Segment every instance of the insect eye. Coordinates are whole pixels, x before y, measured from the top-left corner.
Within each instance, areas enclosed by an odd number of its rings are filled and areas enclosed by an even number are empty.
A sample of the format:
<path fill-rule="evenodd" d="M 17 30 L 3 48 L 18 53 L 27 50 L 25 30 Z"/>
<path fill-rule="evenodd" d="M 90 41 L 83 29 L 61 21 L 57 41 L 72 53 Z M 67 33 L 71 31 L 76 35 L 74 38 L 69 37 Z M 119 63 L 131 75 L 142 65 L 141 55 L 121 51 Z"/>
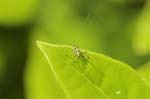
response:
<path fill-rule="evenodd" d="M 74 49 L 75 50 L 77 50 L 76 46 Z"/>

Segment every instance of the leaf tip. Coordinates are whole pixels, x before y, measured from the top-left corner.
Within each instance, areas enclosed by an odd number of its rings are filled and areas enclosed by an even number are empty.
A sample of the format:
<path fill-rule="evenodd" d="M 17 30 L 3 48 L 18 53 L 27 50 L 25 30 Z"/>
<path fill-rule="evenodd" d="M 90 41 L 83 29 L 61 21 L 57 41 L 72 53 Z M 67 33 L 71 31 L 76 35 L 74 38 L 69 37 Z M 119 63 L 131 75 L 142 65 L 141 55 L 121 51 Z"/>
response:
<path fill-rule="evenodd" d="M 42 43 L 42 41 L 38 41 L 37 39 L 36 43 L 39 48 L 41 47 Z"/>
<path fill-rule="evenodd" d="M 50 45 L 48 43 L 41 41 L 37 40 L 36 43 L 39 48 L 41 48 L 42 45 Z"/>
<path fill-rule="evenodd" d="M 44 45 L 48 44 L 48 43 L 41 41 L 37 40 L 36 43 L 38 47 L 38 48 L 42 49 Z"/>

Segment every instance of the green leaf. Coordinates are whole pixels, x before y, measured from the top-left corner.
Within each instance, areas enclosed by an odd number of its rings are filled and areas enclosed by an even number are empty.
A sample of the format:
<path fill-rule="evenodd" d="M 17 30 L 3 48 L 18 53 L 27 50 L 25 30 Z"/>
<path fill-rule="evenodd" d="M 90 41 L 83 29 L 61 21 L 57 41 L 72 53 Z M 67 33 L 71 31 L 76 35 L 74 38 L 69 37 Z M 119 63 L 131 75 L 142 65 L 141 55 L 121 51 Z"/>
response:
<path fill-rule="evenodd" d="M 38 41 L 37 43 L 42 52 L 46 58 L 48 62 L 53 73 L 57 79 L 64 91 L 68 97 L 68 99 L 149 99 L 148 96 L 148 90 L 147 86 L 143 81 L 141 77 L 132 69 L 127 65 L 125 64 L 110 58 L 103 55 L 92 52 L 85 50 L 74 50 L 74 47 L 69 46 L 65 45 L 59 45 L 49 44 L 44 42 Z M 80 54 L 77 58 L 77 52 L 81 53 Z"/>
<path fill-rule="evenodd" d="M 149 86 L 150 88 L 150 62 L 146 64 L 145 65 L 140 67 L 139 69 L 138 67 L 138 72 L 140 73 L 143 78 L 143 80 L 145 80 Z"/>
<path fill-rule="evenodd" d="M 138 20 L 137 21 L 136 27 L 136 31 L 133 41 L 134 39 L 133 44 L 133 46 L 136 53 L 140 55 L 149 55 L 150 53 L 150 27 L 149 29 L 150 23 L 150 13 L 149 8 L 150 4 L 150 0 L 148 1 L 147 1 L 146 5 Z"/>
<path fill-rule="evenodd" d="M 148 86 L 149 90 L 149 94 L 150 92 L 150 62 L 148 62 L 148 63 L 144 65 L 137 69 L 141 76 L 143 80 L 144 81 L 145 81 Z M 149 96 L 150 98 L 150 93 Z"/>
<path fill-rule="evenodd" d="M 6 25 L 10 24 L 13 25 L 24 24 L 24 23 L 32 21 L 33 19 L 36 15 L 36 12 L 39 10 L 37 10 L 39 6 L 40 0 L 13 0 L 7 1 L 5 0 L 1 0 L 0 3 L 0 23 Z"/>

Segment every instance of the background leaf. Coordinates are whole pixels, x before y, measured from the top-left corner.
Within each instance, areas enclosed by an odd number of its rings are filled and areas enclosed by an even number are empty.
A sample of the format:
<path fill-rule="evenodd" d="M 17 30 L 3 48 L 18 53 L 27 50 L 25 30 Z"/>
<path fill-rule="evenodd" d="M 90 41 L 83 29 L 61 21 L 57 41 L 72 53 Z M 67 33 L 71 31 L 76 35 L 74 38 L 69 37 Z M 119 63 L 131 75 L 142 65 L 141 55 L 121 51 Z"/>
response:
<path fill-rule="evenodd" d="M 25 24 L 29 22 L 33 21 L 33 20 L 37 14 L 37 13 L 39 6 L 41 0 L 10 0 L 8 1 L 4 0 L 6 1 L 1 0 L 0 3 L 0 25 L 8 26 L 6 25 L 12 26 Z"/>
<path fill-rule="evenodd" d="M 150 0 L 147 0 L 147 4 L 146 2 L 144 10 L 141 12 L 141 14 L 138 19 L 137 21 L 135 33 L 133 41 L 133 47 L 135 52 L 139 55 L 150 55 L 150 27 L 149 29 L 150 25 L 150 7 L 149 9 L 150 4 Z"/>

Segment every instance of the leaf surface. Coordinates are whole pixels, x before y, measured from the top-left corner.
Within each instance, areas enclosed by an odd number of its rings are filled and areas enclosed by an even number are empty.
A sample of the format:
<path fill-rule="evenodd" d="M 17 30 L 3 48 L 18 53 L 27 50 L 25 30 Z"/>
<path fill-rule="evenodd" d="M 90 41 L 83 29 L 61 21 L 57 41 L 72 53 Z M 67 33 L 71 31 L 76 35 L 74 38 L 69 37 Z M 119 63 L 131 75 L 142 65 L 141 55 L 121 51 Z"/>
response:
<path fill-rule="evenodd" d="M 59 45 L 49 44 L 44 42 L 38 41 L 37 43 L 42 52 L 46 58 L 48 62 L 53 73 L 57 79 L 64 91 L 68 97 L 68 99 L 148 99 L 148 89 L 147 85 L 143 82 L 142 78 L 129 66 L 116 60 L 110 58 L 103 55 L 99 54 L 89 51 L 77 48 L 79 50 L 74 50 L 74 47 L 65 45 Z M 81 53 L 80 54 L 79 57 L 77 56 L 77 52 Z"/>

